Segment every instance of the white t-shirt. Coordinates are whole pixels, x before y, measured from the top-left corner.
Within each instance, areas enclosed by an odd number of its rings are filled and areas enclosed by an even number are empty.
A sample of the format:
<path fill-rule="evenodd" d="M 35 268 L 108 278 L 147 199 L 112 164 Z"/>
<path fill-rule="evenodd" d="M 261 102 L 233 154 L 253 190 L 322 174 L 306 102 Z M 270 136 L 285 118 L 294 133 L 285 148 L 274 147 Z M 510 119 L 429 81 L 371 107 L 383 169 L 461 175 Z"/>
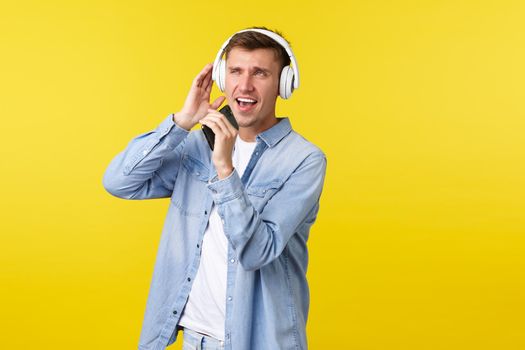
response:
<path fill-rule="evenodd" d="M 228 247 L 228 242 L 223 230 L 223 226 L 215 205 L 213 205 L 206 230 L 203 239 L 200 264 L 186 305 L 180 320 L 179 325 L 197 332 L 202 333 L 217 339 L 224 341 L 224 334 L 226 299 L 226 290 Z M 254 142 L 246 142 L 237 136 L 232 157 L 233 165 L 241 178 L 257 143 Z"/>

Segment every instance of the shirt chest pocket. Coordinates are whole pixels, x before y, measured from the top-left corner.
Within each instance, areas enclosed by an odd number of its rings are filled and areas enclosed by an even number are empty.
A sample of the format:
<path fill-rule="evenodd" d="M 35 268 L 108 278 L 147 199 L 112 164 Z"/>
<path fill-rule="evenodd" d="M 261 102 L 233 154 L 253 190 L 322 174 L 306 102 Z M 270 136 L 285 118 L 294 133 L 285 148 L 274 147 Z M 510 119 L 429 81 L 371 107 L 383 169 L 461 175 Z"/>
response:
<path fill-rule="evenodd" d="M 268 202 L 281 188 L 283 184 L 283 182 L 279 180 L 274 180 L 270 182 L 263 184 L 254 184 L 249 186 L 246 191 L 252 204 L 257 211 L 261 213 Z"/>
<path fill-rule="evenodd" d="M 203 215 L 206 201 L 207 190 L 206 186 L 209 178 L 209 169 L 200 161 L 186 154 L 182 157 L 182 165 L 179 171 L 173 192 L 171 198 L 173 205 L 183 214 L 187 216 L 199 216 Z"/>

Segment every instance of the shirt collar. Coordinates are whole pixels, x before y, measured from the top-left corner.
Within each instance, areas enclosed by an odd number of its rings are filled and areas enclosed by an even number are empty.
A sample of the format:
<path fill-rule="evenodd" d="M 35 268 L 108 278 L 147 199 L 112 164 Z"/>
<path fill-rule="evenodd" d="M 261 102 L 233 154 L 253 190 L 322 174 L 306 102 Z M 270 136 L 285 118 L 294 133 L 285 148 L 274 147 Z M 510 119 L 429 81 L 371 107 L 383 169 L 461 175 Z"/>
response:
<path fill-rule="evenodd" d="M 282 118 L 277 118 L 278 122 L 270 128 L 257 135 L 257 137 L 264 141 L 270 148 L 274 146 L 286 136 L 292 129 L 290 121 L 286 116 Z"/>

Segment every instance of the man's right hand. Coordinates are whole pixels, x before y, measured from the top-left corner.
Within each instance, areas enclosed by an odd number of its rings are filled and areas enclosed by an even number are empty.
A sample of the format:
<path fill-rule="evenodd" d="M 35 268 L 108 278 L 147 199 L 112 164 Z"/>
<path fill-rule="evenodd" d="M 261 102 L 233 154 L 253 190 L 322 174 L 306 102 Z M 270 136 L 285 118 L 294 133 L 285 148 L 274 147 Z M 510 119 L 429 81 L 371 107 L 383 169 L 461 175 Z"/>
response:
<path fill-rule="evenodd" d="M 192 83 L 190 90 L 187 96 L 182 110 L 175 114 L 173 119 L 176 124 L 184 129 L 189 130 L 198 123 L 198 121 L 208 114 L 208 109 L 216 109 L 223 103 L 226 98 L 225 96 L 220 96 L 210 105 L 210 95 L 213 83 L 212 78 L 212 71 L 213 65 L 209 62 L 195 78 Z"/>

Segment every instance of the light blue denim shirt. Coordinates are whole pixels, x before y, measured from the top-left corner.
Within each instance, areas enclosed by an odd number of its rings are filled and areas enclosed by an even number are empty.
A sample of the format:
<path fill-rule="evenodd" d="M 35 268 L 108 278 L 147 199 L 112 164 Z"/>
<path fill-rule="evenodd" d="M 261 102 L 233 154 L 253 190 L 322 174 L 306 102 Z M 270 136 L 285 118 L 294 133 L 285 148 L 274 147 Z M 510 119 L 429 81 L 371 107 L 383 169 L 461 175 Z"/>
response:
<path fill-rule="evenodd" d="M 213 203 L 217 206 L 229 244 L 226 299 L 225 336 L 225 350 L 307 350 L 306 324 L 309 306 L 309 290 L 306 278 L 308 260 L 307 243 L 310 228 L 316 219 L 326 170 L 326 158 L 322 151 L 292 130 L 289 118 L 279 118 L 279 122 L 256 137 L 256 147 L 242 177 L 235 171 L 225 179 L 219 180 L 211 159 L 211 151 L 201 130 L 189 132 L 175 124 L 171 113 L 155 130 L 137 136 L 110 163 L 104 175 L 103 184 L 107 191 L 117 197 L 128 199 L 144 199 L 170 197 L 170 203 L 159 245 L 139 343 L 139 350 L 161 350 L 176 341 L 178 324 L 199 266 L 203 238 Z"/>

